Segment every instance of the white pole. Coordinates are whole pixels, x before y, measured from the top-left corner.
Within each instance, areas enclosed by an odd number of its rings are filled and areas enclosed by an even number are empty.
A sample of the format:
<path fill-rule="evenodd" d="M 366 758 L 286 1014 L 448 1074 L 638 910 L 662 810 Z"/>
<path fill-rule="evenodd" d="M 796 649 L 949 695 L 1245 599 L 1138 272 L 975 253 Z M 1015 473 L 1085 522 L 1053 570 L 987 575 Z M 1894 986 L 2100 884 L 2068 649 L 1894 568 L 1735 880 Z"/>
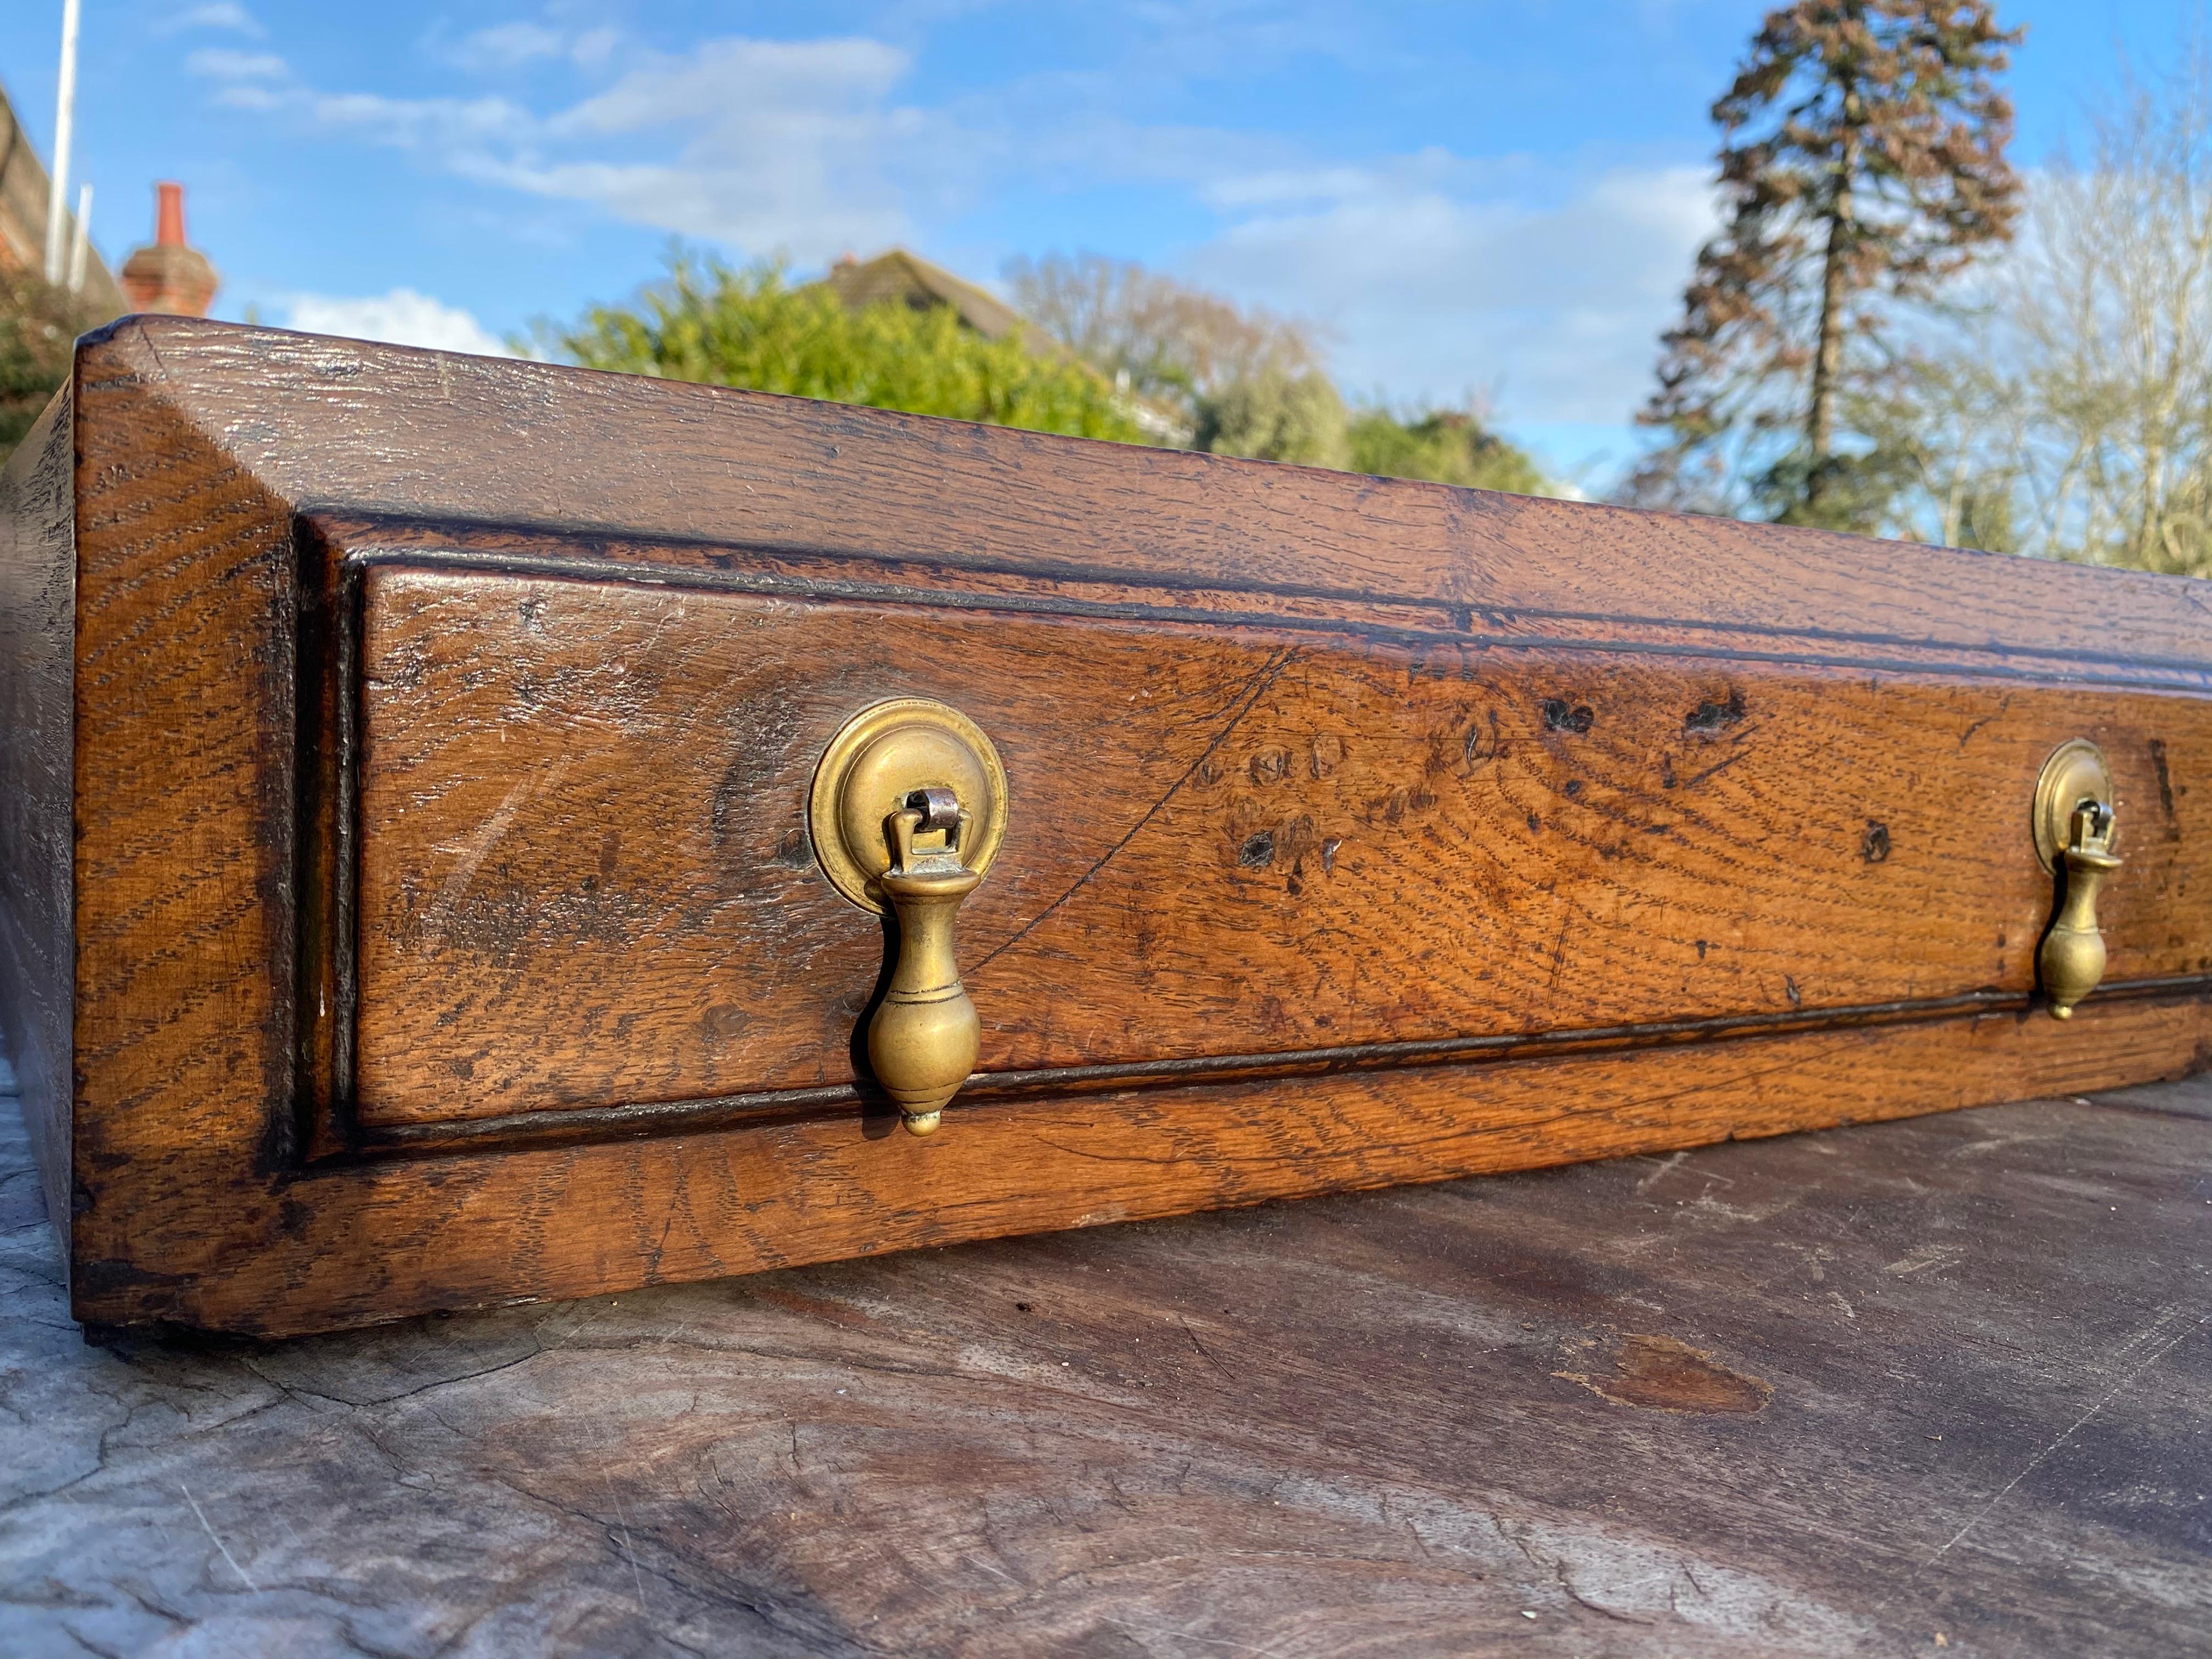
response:
<path fill-rule="evenodd" d="M 88 238 L 94 187 L 88 182 L 81 185 L 76 222 L 69 260 L 67 287 L 72 295 L 82 295 L 88 273 L 89 252 Z"/>
<path fill-rule="evenodd" d="M 64 276 L 64 208 L 71 143 L 80 0 L 64 0 L 64 6 L 54 149 L 51 173 L 45 251 L 45 274 L 48 283 L 58 285 Z"/>

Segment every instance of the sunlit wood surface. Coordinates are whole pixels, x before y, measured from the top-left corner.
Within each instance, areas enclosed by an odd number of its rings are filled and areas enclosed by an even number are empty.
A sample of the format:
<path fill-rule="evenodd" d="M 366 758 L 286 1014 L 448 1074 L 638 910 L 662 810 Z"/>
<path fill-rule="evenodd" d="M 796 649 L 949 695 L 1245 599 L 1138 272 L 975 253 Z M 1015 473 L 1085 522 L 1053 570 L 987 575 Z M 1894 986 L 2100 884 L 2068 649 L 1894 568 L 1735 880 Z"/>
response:
<path fill-rule="evenodd" d="M 264 1346 L 204 1338 L 87 1340 L 68 1318 L 58 1262 L 11 1101 L 0 1106 L 0 1652 L 118 1653 L 1182 1656 L 2201 1654 L 2212 1636 L 2212 1079 L 2049 1101 L 1547 1171 L 983 1244 Z"/>

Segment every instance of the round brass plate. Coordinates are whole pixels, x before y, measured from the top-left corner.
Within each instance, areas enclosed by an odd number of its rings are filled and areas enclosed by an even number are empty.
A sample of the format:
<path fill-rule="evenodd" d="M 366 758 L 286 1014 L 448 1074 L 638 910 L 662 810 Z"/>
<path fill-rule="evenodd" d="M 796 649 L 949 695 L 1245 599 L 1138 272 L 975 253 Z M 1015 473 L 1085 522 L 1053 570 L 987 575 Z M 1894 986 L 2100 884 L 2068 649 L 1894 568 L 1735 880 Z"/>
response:
<path fill-rule="evenodd" d="M 2073 814 L 2084 799 L 2094 799 L 2112 804 L 2113 787 L 2110 771 L 2100 748 L 2088 739 L 2076 738 L 2061 744 L 2046 760 L 2037 781 L 2033 810 L 2033 830 L 2037 853 L 2045 870 L 2055 872 L 2070 836 Z"/>
<path fill-rule="evenodd" d="M 931 698 L 902 697 L 874 704 L 854 715 L 833 738 L 817 766 L 811 789 L 809 826 L 817 860 L 842 896 L 866 910 L 880 915 L 887 906 L 876 880 L 890 865 L 884 822 L 915 790 L 933 787 L 951 789 L 969 817 L 961 848 L 961 862 L 980 874 L 988 870 L 1004 837 L 1007 814 L 1007 785 L 996 749 L 979 726 L 959 712 Z"/>

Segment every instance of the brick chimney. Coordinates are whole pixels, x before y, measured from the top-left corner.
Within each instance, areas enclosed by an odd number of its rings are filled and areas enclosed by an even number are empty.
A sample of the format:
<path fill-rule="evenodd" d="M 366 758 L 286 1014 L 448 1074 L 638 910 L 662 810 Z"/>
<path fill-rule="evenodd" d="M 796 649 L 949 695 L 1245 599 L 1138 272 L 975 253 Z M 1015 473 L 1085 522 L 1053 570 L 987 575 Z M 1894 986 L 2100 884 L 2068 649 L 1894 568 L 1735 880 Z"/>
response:
<path fill-rule="evenodd" d="M 120 281 L 134 311 L 204 317 L 220 283 L 217 274 L 206 257 L 186 244 L 184 221 L 183 185 L 165 180 L 157 185 L 157 222 L 155 244 L 136 249 L 121 270 Z"/>

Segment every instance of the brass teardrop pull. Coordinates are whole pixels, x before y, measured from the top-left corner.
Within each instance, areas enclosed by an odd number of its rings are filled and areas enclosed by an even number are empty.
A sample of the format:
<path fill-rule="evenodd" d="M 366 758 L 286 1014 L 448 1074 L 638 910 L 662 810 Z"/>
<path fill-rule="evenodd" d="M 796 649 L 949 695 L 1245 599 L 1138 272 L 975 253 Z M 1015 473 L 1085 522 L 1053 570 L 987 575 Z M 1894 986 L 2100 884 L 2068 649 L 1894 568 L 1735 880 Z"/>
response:
<path fill-rule="evenodd" d="M 973 1072 L 979 1050 L 981 1020 L 958 973 L 953 945 L 957 907 L 981 880 L 1004 836 L 1007 808 L 1006 778 L 995 750 L 981 729 L 956 710 L 932 700 L 903 697 L 862 710 L 831 740 L 815 771 L 809 822 L 817 861 L 841 894 L 865 910 L 896 915 L 896 954 L 884 996 L 869 1022 L 866 1051 L 877 1081 L 901 1109 L 905 1128 L 920 1136 L 936 1131 L 943 1109 Z"/>
<path fill-rule="evenodd" d="M 2063 883 L 2059 909 L 2038 951 L 2038 974 L 2053 1017 L 2063 1020 L 2101 981 L 2108 957 L 2095 909 L 2105 880 L 2124 863 L 2112 849 L 2115 817 L 2112 778 L 2100 750 L 2087 740 L 2076 738 L 2062 744 L 2045 763 L 2036 791 L 2033 826 L 2038 850 L 2044 864 Z"/>
<path fill-rule="evenodd" d="M 887 818 L 886 829 L 894 861 L 878 881 L 897 916 L 898 952 L 886 994 L 870 1023 L 866 1050 L 877 1079 L 902 1110 L 904 1127 L 918 1135 L 934 1132 L 942 1109 L 974 1070 L 980 1039 L 980 1019 L 960 978 L 953 951 L 953 927 L 958 905 L 982 878 L 961 861 L 960 844 L 971 820 L 949 789 L 932 787 L 914 791 L 907 805 Z M 938 836 L 934 848 L 921 845 L 919 837 Z"/>

